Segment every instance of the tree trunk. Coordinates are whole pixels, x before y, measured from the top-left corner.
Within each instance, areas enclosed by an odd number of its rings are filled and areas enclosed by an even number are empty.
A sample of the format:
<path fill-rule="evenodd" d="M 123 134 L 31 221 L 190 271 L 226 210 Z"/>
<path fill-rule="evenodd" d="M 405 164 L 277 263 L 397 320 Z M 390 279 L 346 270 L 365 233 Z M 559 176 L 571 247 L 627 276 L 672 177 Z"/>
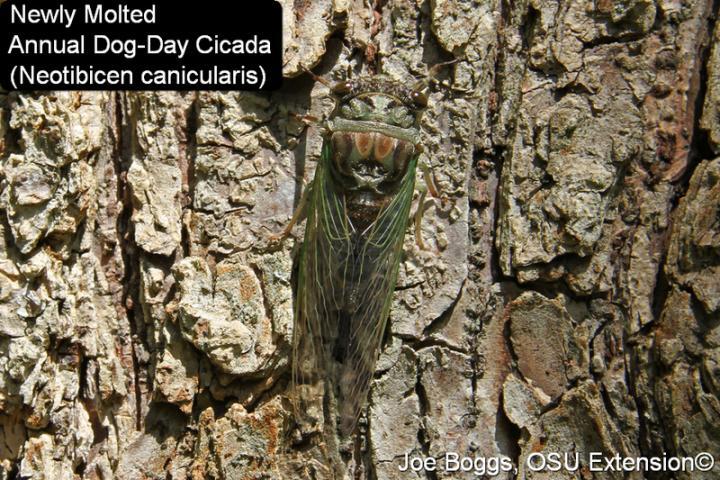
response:
<path fill-rule="evenodd" d="M 720 31 L 717 0 L 628 0 L 410 1 L 284 0 L 285 85 L 271 93 L 59 92 L 0 94 L 0 354 L 0 479 L 133 479 L 478 478 L 477 471 L 454 472 L 442 461 L 436 471 L 402 472 L 405 455 L 445 459 L 446 451 L 472 457 L 507 457 L 518 469 L 494 478 L 720 479 L 720 466 L 706 472 L 590 472 L 588 452 L 621 457 L 720 455 L 720 157 Z M 305 67 L 332 81 L 381 73 L 406 84 L 432 76 L 429 106 L 423 121 L 424 161 L 446 199 L 430 201 L 421 227 L 428 250 L 419 249 L 409 231 L 386 339 L 359 434 L 350 441 L 318 435 L 299 436 L 288 399 L 295 255 L 303 227 L 279 247 L 267 240 L 287 222 L 313 172 L 321 142 L 319 125 L 304 126 L 297 115 L 327 116 L 334 106 L 326 86 L 303 73 Z M 579 453 L 584 470 L 532 472 L 527 461 L 533 452 Z M 334 413 L 319 395 L 318 423 Z"/>

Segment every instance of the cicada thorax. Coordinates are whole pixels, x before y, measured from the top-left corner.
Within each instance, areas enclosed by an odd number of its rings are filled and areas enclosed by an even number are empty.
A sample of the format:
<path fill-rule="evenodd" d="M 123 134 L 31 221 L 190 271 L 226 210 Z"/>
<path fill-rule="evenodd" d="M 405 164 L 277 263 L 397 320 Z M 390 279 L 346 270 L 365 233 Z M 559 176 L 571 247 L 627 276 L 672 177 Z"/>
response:
<path fill-rule="evenodd" d="M 389 203 L 397 191 L 400 183 L 407 171 L 408 164 L 416 153 L 415 145 L 410 141 L 394 137 L 379 131 L 337 131 L 332 133 L 330 140 L 333 154 L 332 158 L 336 180 L 344 187 L 348 216 L 354 227 L 360 231 L 366 230 Z"/>

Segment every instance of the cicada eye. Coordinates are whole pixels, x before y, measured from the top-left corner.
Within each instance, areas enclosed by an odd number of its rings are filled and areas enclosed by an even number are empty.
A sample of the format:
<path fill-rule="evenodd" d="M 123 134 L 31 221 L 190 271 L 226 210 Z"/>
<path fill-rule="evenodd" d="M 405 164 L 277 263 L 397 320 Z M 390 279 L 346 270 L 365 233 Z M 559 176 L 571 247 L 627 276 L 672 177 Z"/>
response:
<path fill-rule="evenodd" d="M 349 81 L 345 81 L 337 84 L 333 86 L 332 91 L 335 95 L 344 95 L 350 93 L 353 89 L 353 83 Z"/>
<path fill-rule="evenodd" d="M 410 95 L 411 99 L 414 103 L 416 106 L 424 108 L 427 107 L 428 100 L 427 96 L 424 92 L 420 91 L 413 91 Z"/>

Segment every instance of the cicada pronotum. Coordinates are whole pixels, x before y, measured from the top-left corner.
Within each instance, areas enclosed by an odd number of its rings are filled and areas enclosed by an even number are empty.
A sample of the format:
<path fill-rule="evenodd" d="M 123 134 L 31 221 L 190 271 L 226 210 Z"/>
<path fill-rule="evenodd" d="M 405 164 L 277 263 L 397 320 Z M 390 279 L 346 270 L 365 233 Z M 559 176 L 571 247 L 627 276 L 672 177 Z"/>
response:
<path fill-rule="evenodd" d="M 419 117 L 427 104 L 426 94 L 419 88 L 412 88 L 381 77 L 342 82 L 331 88 L 338 105 L 324 125 L 324 141 L 313 181 L 307 188 L 298 211 L 304 210 L 307 217 L 305 233 L 300 255 L 293 346 L 292 377 L 295 386 L 323 381 L 333 386 L 339 417 L 339 429 L 342 435 L 352 434 L 367 397 L 387 322 L 413 200 L 420 147 Z"/>

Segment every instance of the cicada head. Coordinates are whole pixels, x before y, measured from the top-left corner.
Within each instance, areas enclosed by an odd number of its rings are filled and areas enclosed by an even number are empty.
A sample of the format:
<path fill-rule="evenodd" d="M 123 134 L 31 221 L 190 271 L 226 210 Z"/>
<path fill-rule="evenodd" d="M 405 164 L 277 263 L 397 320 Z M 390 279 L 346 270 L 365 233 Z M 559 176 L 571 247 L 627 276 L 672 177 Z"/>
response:
<path fill-rule="evenodd" d="M 352 80 L 343 81 L 335 85 L 332 90 L 337 99 L 338 103 L 334 116 L 349 120 L 378 122 L 403 128 L 418 128 L 421 113 L 427 106 L 427 94 L 424 88 L 415 89 L 380 76 L 368 79 Z"/>

